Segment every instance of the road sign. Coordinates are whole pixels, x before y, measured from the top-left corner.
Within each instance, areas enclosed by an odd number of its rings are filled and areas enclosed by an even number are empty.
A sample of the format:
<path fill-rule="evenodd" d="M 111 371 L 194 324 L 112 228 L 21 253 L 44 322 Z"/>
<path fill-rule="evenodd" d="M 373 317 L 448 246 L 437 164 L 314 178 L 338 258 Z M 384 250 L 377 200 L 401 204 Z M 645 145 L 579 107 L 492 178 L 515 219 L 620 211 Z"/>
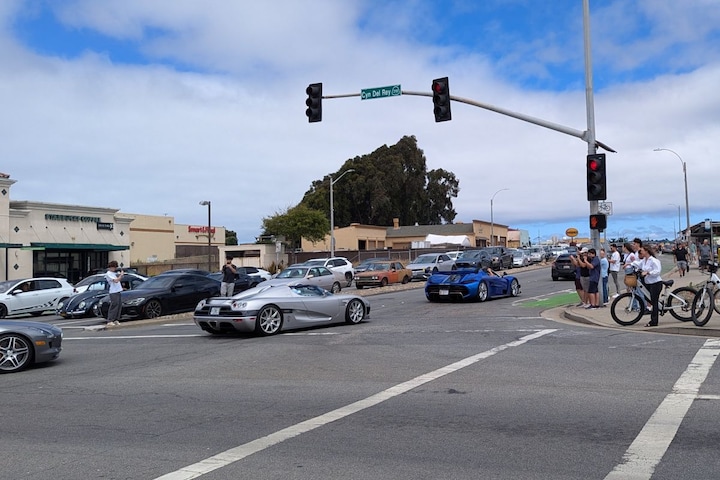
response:
<path fill-rule="evenodd" d="M 361 92 L 361 100 L 397 96 L 401 96 L 401 85 L 391 85 L 393 86 L 377 87 L 378 88 L 362 89 Z"/>
<path fill-rule="evenodd" d="M 572 228 L 568 228 L 565 233 L 567 237 L 574 237 L 578 236 L 578 232 L 579 234 L 578 229 L 570 227 Z"/>
<path fill-rule="evenodd" d="M 606 215 L 612 215 L 613 213 L 613 209 L 612 202 L 599 202 L 598 205 L 598 213 Z"/>

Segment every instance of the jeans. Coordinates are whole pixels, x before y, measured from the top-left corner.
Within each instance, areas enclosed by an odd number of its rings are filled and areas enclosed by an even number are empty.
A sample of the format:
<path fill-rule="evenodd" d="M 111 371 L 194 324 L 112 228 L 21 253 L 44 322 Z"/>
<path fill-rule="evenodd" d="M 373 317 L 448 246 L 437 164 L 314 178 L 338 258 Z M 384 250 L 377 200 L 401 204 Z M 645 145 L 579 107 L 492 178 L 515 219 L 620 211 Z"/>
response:
<path fill-rule="evenodd" d="M 234 282 L 221 282 L 220 295 L 222 297 L 232 297 L 234 292 Z"/>
<path fill-rule="evenodd" d="M 602 303 L 608 303 L 609 299 L 608 284 L 609 276 L 604 276 L 606 277 L 602 277 L 602 283 L 601 281 L 602 287 L 601 291 L 602 293 Z"/>

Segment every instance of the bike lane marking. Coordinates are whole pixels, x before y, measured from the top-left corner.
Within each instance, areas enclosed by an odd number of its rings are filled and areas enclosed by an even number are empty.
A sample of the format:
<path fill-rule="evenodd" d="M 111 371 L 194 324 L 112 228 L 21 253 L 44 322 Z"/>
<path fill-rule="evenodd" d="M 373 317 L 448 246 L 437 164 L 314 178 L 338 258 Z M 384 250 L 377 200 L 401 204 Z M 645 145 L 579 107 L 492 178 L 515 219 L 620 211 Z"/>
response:
<path fill-rule="evenodd" d="M 231 464 L 265 449 L 330 423 L 384 402 L 420 386 L 462 369 L 510 348 L 520 346 L 528 342 L 557 331 L 557 329 L 545 329 L 525 336 L 515 341 L 501 345 L 424 374 L 353 403 L 270 434 L 247 443 L 230 449 L 195 463 L 156 478 L 155 480 L 190 480 Z"/>
<path fill-rule="evenodd" d="M 720 339 L 708 339 L 698 351 L 686 369 L 674 385 L 671 393 L 667 395 L 645 425 L 623 456 L 623 460 L 604 478 L 607 480 L 639 480 L 650 479 L 675 436 L 682 421 L 693 402 L 699 397 L 699 390 L 720 353 Z"/>

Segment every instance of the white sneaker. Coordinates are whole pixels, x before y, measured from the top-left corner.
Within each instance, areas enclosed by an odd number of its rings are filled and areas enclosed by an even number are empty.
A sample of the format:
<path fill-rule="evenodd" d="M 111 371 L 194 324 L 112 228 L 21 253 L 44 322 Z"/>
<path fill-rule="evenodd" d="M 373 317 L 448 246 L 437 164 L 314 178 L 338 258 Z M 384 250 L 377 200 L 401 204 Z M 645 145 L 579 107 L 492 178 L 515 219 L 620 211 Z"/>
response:
<path fill-rule="evenodd" d="M 613 295 L 612 298 L 616 298 L 620 295 L 617 293 Z"/>

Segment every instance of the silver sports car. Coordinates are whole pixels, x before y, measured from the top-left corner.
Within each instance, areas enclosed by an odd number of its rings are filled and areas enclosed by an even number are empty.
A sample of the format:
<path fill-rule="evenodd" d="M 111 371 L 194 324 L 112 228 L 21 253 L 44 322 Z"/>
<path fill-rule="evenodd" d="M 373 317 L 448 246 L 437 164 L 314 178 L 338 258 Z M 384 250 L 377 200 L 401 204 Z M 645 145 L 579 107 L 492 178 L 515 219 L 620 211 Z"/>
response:
<path fill-rule="evenodd" d="M 370 315 L 370 303 L 362 297 L 354 295 L 334 294 L 317 286 L 300 283 L 290 284 L 272 284 L 271 280 L 229 298 L 214 297 L 203 300 L 198 304 L 194 313 L 194 321 L 203 330 L 214 334 L 232 332 L 255 332 L 262 335 L 272 335 L 281 331 L 344 322 L 350 324 L 358 324 Z"/>
<path fill-rule="evenodd" d="M 41 363 L 56 359 L 60 353 L 63 333 L 61 329 L 48 323 L 19 320 L 1 320 L 0 325 L 0 373 L 7 373 L 19 371 L 34 363 Z"/>

